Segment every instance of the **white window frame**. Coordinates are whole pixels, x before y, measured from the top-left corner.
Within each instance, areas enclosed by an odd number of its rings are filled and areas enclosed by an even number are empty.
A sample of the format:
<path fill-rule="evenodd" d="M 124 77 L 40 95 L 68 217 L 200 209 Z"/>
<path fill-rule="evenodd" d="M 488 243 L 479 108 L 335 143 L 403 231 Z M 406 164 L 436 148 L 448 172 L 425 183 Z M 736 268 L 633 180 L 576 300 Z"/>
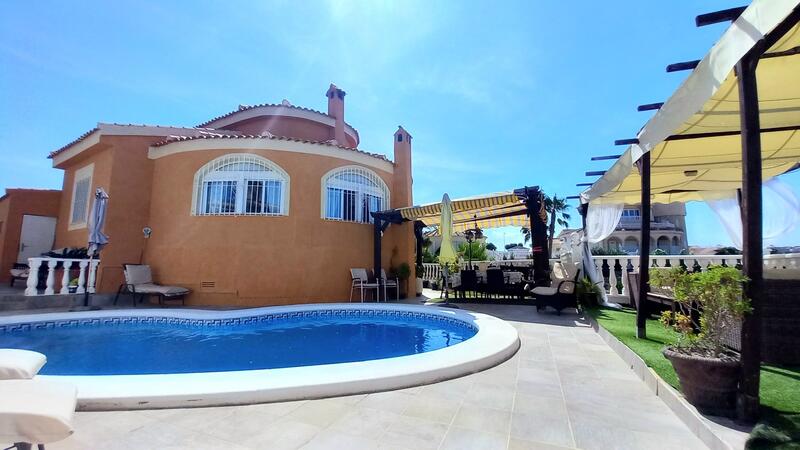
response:
<path fill-rule="evenodd" d="M 364 199 L 367 195 L 381 199 L 381 206 L 378 210 L 386 210 L 390 208 L 390 190 L 381 177 L 373 171 L 362 166 L 352 165 L 339 167 L 330 171 L 323 176 L 321 184 L 321 218 L 327 220 L 355 223 L 370 224 L 374 222 L 372 216 L 364 217 L 364 212 L 362 207 Z M 342 208 L 341 214 L 337 217 L 328 215 L 329 200 L 329 188 L 339 189 Z M 344 191 L 355 192 L 356 199 L 355 220 L 344 219 Z M 365 178 L 369 184 L 340 179 L 336 178 L 346 174 L 354 174 Z"/>
<path fill-rule="evenodd" d="M 72 230 L 86 228 L 88 218 L 92 188 L 94 163 L 88 165 L 76 170 L 73 178 L 72 195 L 70 203 L 69 221 L 68 230 Z M 87 182 L 86 196 L 85 200 L 83 217 L 75 220 L 74 213 L 75 215 L 76 198 L 78 186 L 83 180 Z"/>
<path fill-rule="evenodd" d="M 289 212 L 290 177 L 282 168 L 268 159 L 255 154 L 245 153 L 231 153 L 216 158 L 208 162 L 195 173 L 191 211 L 191 215 L 196 216 L 287 216 Z M 249 181 L 278 182 L 281 188 L 278 212 L 246 212 L 246 200 Z M 207 182 L 232 182 L 236 188 L 236 198 L 233 212 L 214 212 L 207 211 Z M 251 164 L 259 166 L 264 170 L 259 171 L 247 170 L 221 170 L 233 164 Z M 266 195 L 269 189 L 263 188 L 262 195 Z"/>

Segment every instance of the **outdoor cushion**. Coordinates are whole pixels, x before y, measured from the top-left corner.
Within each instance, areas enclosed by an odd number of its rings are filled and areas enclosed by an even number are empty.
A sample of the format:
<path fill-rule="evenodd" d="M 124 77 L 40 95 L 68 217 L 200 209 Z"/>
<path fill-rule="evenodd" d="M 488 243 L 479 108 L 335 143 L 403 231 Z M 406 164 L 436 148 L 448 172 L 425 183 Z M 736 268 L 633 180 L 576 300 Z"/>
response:
<path fill-rule="evenodd" d="M 158 294 L 167 297 L 185 295 L 190 291 L 186 288 L 175 286 L 167 286 L 150 283 L 145 283 L 143 284 L 138 284 L 134 285 L 135 292 L 145 294 Z"/>
<path fill-rule="evenodd" d="M 152 273 L 149 265 L 135 265 L 131 264 L 126 266 L 124 271 L 127 284 L 136 285 L 153 283 Z"/>
<path fill-rule="evenodd" d="M 29 269 L 10 269 L 10 273 L 12 277 L 17 278 L 27 278 L 29 275 Z"/>
<path fill-rule="evenodd" d="M 0 349 L 0 380 L 32 379 L 46 362 L 46 357 L 42 354 L 34 351 L 15 349 Z"/>
<path fill-rule="evenodd" d="M 557 291 L 557 288 L 553 287 L 545 287 L 541 286 L 543 287 L 538 287 L 534 288 L 531 292 L 536 295 L 550 296 L 554 295 Z"/>
<path fill-rule="evenodd" d="M 59 382 L 38 380 L 5 380 L 0 383 L 0 440 L 3 444 L 17 442 L 22 442 L 43 444 L 57 441 L 67 438 L 73 433 L 72 420 L 76 405 L 76 388 L 69 384 Z"/>

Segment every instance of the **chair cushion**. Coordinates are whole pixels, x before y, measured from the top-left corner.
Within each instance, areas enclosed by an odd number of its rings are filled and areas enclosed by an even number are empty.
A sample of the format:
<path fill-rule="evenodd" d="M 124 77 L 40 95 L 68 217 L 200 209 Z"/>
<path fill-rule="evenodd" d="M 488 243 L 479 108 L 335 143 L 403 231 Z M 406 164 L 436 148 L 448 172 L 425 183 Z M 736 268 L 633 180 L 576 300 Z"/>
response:
<path fill-rule="evenodd" d="M 149 265 L 134 265 L 130 264 L 125 266 L 124 274 L 125 274 L 126 283 L 132 285 L 149 284 L 153 283 L 152 272 Z"/>
<path fill-rule="evenodd" d="M 556 294 L 557 290 L 557 288 L 553 287 L 545 287 L 542 286 L 534 288 L 531 292 L 535 295 L 550 296 Z"/>
<path fill-rule="evenodd" d="M 177 286 L 172 286 L 160 285 L 152 283 L 146 283 L 144 284 L 140 284 L 134 285 L 135 292 L 145 294 L 157 294 L 165 296 L 165 297 L 185 295 L 189 293 L 189 289 Z"/>
<path fill-rule="evenodd" d="M 40 353 L 28 350 L 12 349 L 0 349 L 0 380 L 25 379 L 31 379 L 36 375 L 46 362 L 46 356 Z"/>
<path fill-rule="evenodd" d="M 28 278 L 30 269 L 10 269 L 10 273 L 12 277 L 17 278 Z"/>
<path fill-rule="evenodd" d="M 76 388 L 68 383 L 40 380 L 5 380 L 0 383 L 0 441 L 4 444 L 18 442 L 38 443 L 45 444 L 65 439 L 73 433 L 72 420 L 76 405 Z"/>

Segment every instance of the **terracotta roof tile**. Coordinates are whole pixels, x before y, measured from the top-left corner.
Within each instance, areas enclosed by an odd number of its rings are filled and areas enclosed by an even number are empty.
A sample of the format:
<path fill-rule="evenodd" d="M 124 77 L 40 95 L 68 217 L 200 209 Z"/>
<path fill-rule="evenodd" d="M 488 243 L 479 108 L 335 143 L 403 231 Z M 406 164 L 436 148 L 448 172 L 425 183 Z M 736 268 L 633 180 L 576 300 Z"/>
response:
<path fill-rule="evenodd" d="M 84 133 L 74 140 L 61 147 L 60 148 L 50 152 L 48 158 L 52 159 L 56 155 L 60 153 L 70 147 L 82 141 L 95 132 L 100 129 L 96 127 Z"/>
<path fill-rule="evenodd" d="M 294 105 L 281 103 L 282 104 L 265 103 L 260 104 L 250 105 L 241 105 L 235 110 L 225 114 L 218 116 L 198 125 L 197 127 L 205 127 L 214 122 L 240 112 L 261 107 L 280 107 L 301 110 L 321 115 L 327 117 L 331 117 L 331 116 L 318 110 Z M 358 131 L 351 125 L 345 122 L 347 126 L 353 129 L 358 137 Z"/>
<path fill-rule="evenodd" d="M 221 133 L 219 129 L 195 135 L 188 136 L 186 135 L 170 135 L 164 140 L 153 144 L 152 147 L 160 147 L 174 142 L 178 142 L 205 139 L 259 139 L 282 140 L 310 144 L 323 145 L 357 152 L 383 160 L 390 161 L 385 155 L 362 151 L 357 148 L 344 146 L 327 141 L 316 141 L 282 136 L 264 135 L 250 135 Z"/>

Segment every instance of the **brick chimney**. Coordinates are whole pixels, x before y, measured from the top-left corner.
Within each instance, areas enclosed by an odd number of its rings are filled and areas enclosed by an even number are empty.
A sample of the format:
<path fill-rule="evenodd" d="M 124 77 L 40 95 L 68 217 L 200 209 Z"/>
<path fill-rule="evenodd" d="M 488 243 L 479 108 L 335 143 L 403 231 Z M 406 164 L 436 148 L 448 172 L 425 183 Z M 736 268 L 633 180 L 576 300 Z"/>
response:
<path fill-rule="evenodd" d="M 339 145 L 347 145 L 345 130 L 344 111 L 344 98 L 346 93 L 335 85 L 331 84 L 326 94 L 328 101 L 328 115 L 335 119 L 334 138 Z"/>
<path fill-rule="evenodd" d="M 394 164 L 393 183 L 391 191 L 391 203 L 393 208 L 413 206 L 412 183 L 411 142 L 412 136 L 400 125 L 394 135 Z M 399 261 L 407 262 L 411 268 L 415 268 L 415 251 L 414 222 L 407 222 L 402 224 L 392 226 L 398 253 Z M 410 290 L 415 288 L 413 281 L 415 277 L 411 276 L 412 281 L 408 286 Z"/>

